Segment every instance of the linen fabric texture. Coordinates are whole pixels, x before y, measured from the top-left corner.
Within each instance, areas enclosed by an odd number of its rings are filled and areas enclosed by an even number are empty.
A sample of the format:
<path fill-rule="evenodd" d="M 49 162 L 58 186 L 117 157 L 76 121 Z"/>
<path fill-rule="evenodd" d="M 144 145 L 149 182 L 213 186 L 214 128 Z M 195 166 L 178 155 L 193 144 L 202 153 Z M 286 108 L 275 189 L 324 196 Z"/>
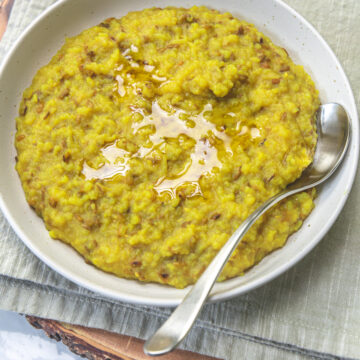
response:
<path fill-rule="evenodd" d="M 345 207 L 333 227 L 317 247 L 297 265 L 270 283 L 252 292 L 228 301 L 206 305 L 195 325 L 181 346 L 182 348 L 224 359 L 328 359 L 347 358 L 360 359 L 360 268 L 359 264 L 360 244 L 359 237 L 360 192 L 359 173 Z M 171 313 L 172 309 L 134 305 L 120 302 L 103 297 L 76 285 L 55 272 L 35 257 L 25 246 L 0 212 L 0 309 L 13 311 L 116 332 L 145 339 L 149 337 Z M 359 109 L 360 99 L 360 46 L 358 40 L 360 36 L 360 1 L 356 0 L 287 0 L 286 2 L 312 23 L 330 45 L 342 64 L 349 78 Z M 16 39 L 30 22 L 55 1 L 51 0 L 16 0 L 10 18 L 7 30 L 0 44 L 0 62 Z"/>

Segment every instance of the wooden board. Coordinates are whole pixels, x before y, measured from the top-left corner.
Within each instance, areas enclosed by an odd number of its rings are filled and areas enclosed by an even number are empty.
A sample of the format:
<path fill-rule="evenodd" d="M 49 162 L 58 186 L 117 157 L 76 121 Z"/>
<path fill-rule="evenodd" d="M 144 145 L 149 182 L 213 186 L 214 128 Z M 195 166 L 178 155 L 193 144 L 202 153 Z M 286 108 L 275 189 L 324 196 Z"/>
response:
<path fill-rule="evenodd" d="M 51 338 L 57 341 L 61 341 L 74 353 L 90 360 L 148 360 L 155 358 L 147 356 L 143 353 L 143 347 L 144 341 L 139 339 L 102 330 L 63 323 L 56 321 L 30 316 L 26 316 L 27 321 L 36 328 L 42 330 Z M 215 358 L 206 356 L 188 351 L 180 350 L 176 350 L 171 353 L 160 357 L 161 360 L 220 360 Z"/>

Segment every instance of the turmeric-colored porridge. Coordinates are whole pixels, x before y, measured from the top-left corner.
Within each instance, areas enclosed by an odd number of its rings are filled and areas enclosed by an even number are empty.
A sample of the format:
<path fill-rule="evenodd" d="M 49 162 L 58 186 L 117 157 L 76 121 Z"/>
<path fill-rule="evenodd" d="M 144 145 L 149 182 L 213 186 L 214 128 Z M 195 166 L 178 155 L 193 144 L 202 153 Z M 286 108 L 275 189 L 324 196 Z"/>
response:
<path fill-rule="evenodd" d="M 162 283 L 181 288 L 194 283 L 221 247 L 246 217 L 262 203 L 294 181 L 311 162 L 316 144 L 315 113 L 319 105 L 318 93 L 311 79 L 302 67 L 294 64 L 285 50 L 275 45 L 252 25 L 223 13 L 203 7 L 155 9 L 130 13 L 119 20 L 112 18 L 69 39 L 49 63 L 37 72 L 30 87 L 24 93 L 17 122 L 16 145 L 18 154 L 16 167 L 28 202 L 43 219 L 51 236 L 71 245 L 89 262 L 101 269 L 122 277 Z M 296 231 L 313 208 L 314 192 L 304 192 L 287 199 L 266 213 L 250 230 L 232 256 L 222 273 L 220 280 L 240 275 L 270 252 L 284 245 L 289 235 Z"/>

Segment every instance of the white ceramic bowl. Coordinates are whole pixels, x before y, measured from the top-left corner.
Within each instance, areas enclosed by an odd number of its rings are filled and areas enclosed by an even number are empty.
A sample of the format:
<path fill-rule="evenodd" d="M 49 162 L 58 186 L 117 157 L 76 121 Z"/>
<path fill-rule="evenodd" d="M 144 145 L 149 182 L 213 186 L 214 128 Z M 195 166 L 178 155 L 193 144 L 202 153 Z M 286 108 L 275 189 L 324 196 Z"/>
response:
<path fill-rule="evenodd" d="M 15 121 L 22 92 L 30 83 L 37 69 L 46 64 L 64 42 L 65 37 L 76 35 L 84 29 L 100 23 L 104 19 L 110 17 L 120 17 L 133 10 L 137 10 L 152 6 L 180 6 L 177 0 L 77 0 L 63 0 L 52 6 L 26 30 L 9 53 L 0 71 L 0 207 L 16 232 L 33 253 L 55 270 L 76 283 L 106 296 L 129 302 L 152 305 L 173 306 L 180 302 L 187 290 L 180 290 L 156 284 L 145 284 L 137 281 L 121 279 L 101 271 L 85 263 L 81 257 L 71 248 L 50 238 L 41 219 L 32 211 L 26 202 L 20 182 L 14 167 L 16 155 L 14 145 Z M 357 113 L 353 95 L 343 69 L 327 44 L 310 24 L 293 10 L 279 0 L 183 0 L 180 5 L 186 7 L 203 4 L 223 11 L 227 11 L 254 24 L 276 43 L 286 48 L 295 62 L 302 64 L 311 75 L 320 91 L 322 102 L 338 102 L 344 106 L 351 118 L 353 133 L 349 151 L 344 163 L 336 175 L 321 188 L 316 203 L 316 207 L 299 231 L 290 237 L 285 247 L 271 254 L 244 275 L 215 285 L 211 295 L 211 301 L 222 300 L 244 293 L 266 283 L 288 269 L 305 256 L 321 239 L 329 229 L 341 210 L 350 191 L 354 178 L 358 160 L 359 134 Z"/>

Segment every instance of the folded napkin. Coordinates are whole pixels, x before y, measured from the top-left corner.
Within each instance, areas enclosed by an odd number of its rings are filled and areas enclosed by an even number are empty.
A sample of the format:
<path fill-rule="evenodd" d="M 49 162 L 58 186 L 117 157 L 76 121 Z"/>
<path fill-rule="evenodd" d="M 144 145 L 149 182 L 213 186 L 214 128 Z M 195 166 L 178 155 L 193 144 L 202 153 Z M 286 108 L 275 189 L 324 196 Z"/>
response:
<path fill-rule="evenodd" d="M 355 179 L 355 184 L 346 206 L 332 229 L 317 247 L 295 267 L 267 285 L 250 293 L 229 301 L 206 305 L 195 326 L 183 344 L 182 348 L 223 359 L 305 359 L 310 357 L 322 359 L 334 359 L 338 357 L 360 358 L 360 243 L 359 239 L 360 225 L 358 218 L 360 211 L 360 183 Z M 75 285 L 50 269 L 33 255 L 18 238 L 0 213 L 0 308 L 85 326 L 104 329 L 140 338 L 147 338 L 170 315 L 171 310 L 157 307 L 136 306 L 108 299 Z M 359 38 L 360 0 L 320 0 L 316 1 L 286 0 L 289 4 L 310 20 L 330 44 L 344 66 L 352 84 L 358 103 L 360 99 Z M 30 22 L 55 0 L 16 0 L 4 38 L 0 41 L 0 62 L 13 42 Z"/>

